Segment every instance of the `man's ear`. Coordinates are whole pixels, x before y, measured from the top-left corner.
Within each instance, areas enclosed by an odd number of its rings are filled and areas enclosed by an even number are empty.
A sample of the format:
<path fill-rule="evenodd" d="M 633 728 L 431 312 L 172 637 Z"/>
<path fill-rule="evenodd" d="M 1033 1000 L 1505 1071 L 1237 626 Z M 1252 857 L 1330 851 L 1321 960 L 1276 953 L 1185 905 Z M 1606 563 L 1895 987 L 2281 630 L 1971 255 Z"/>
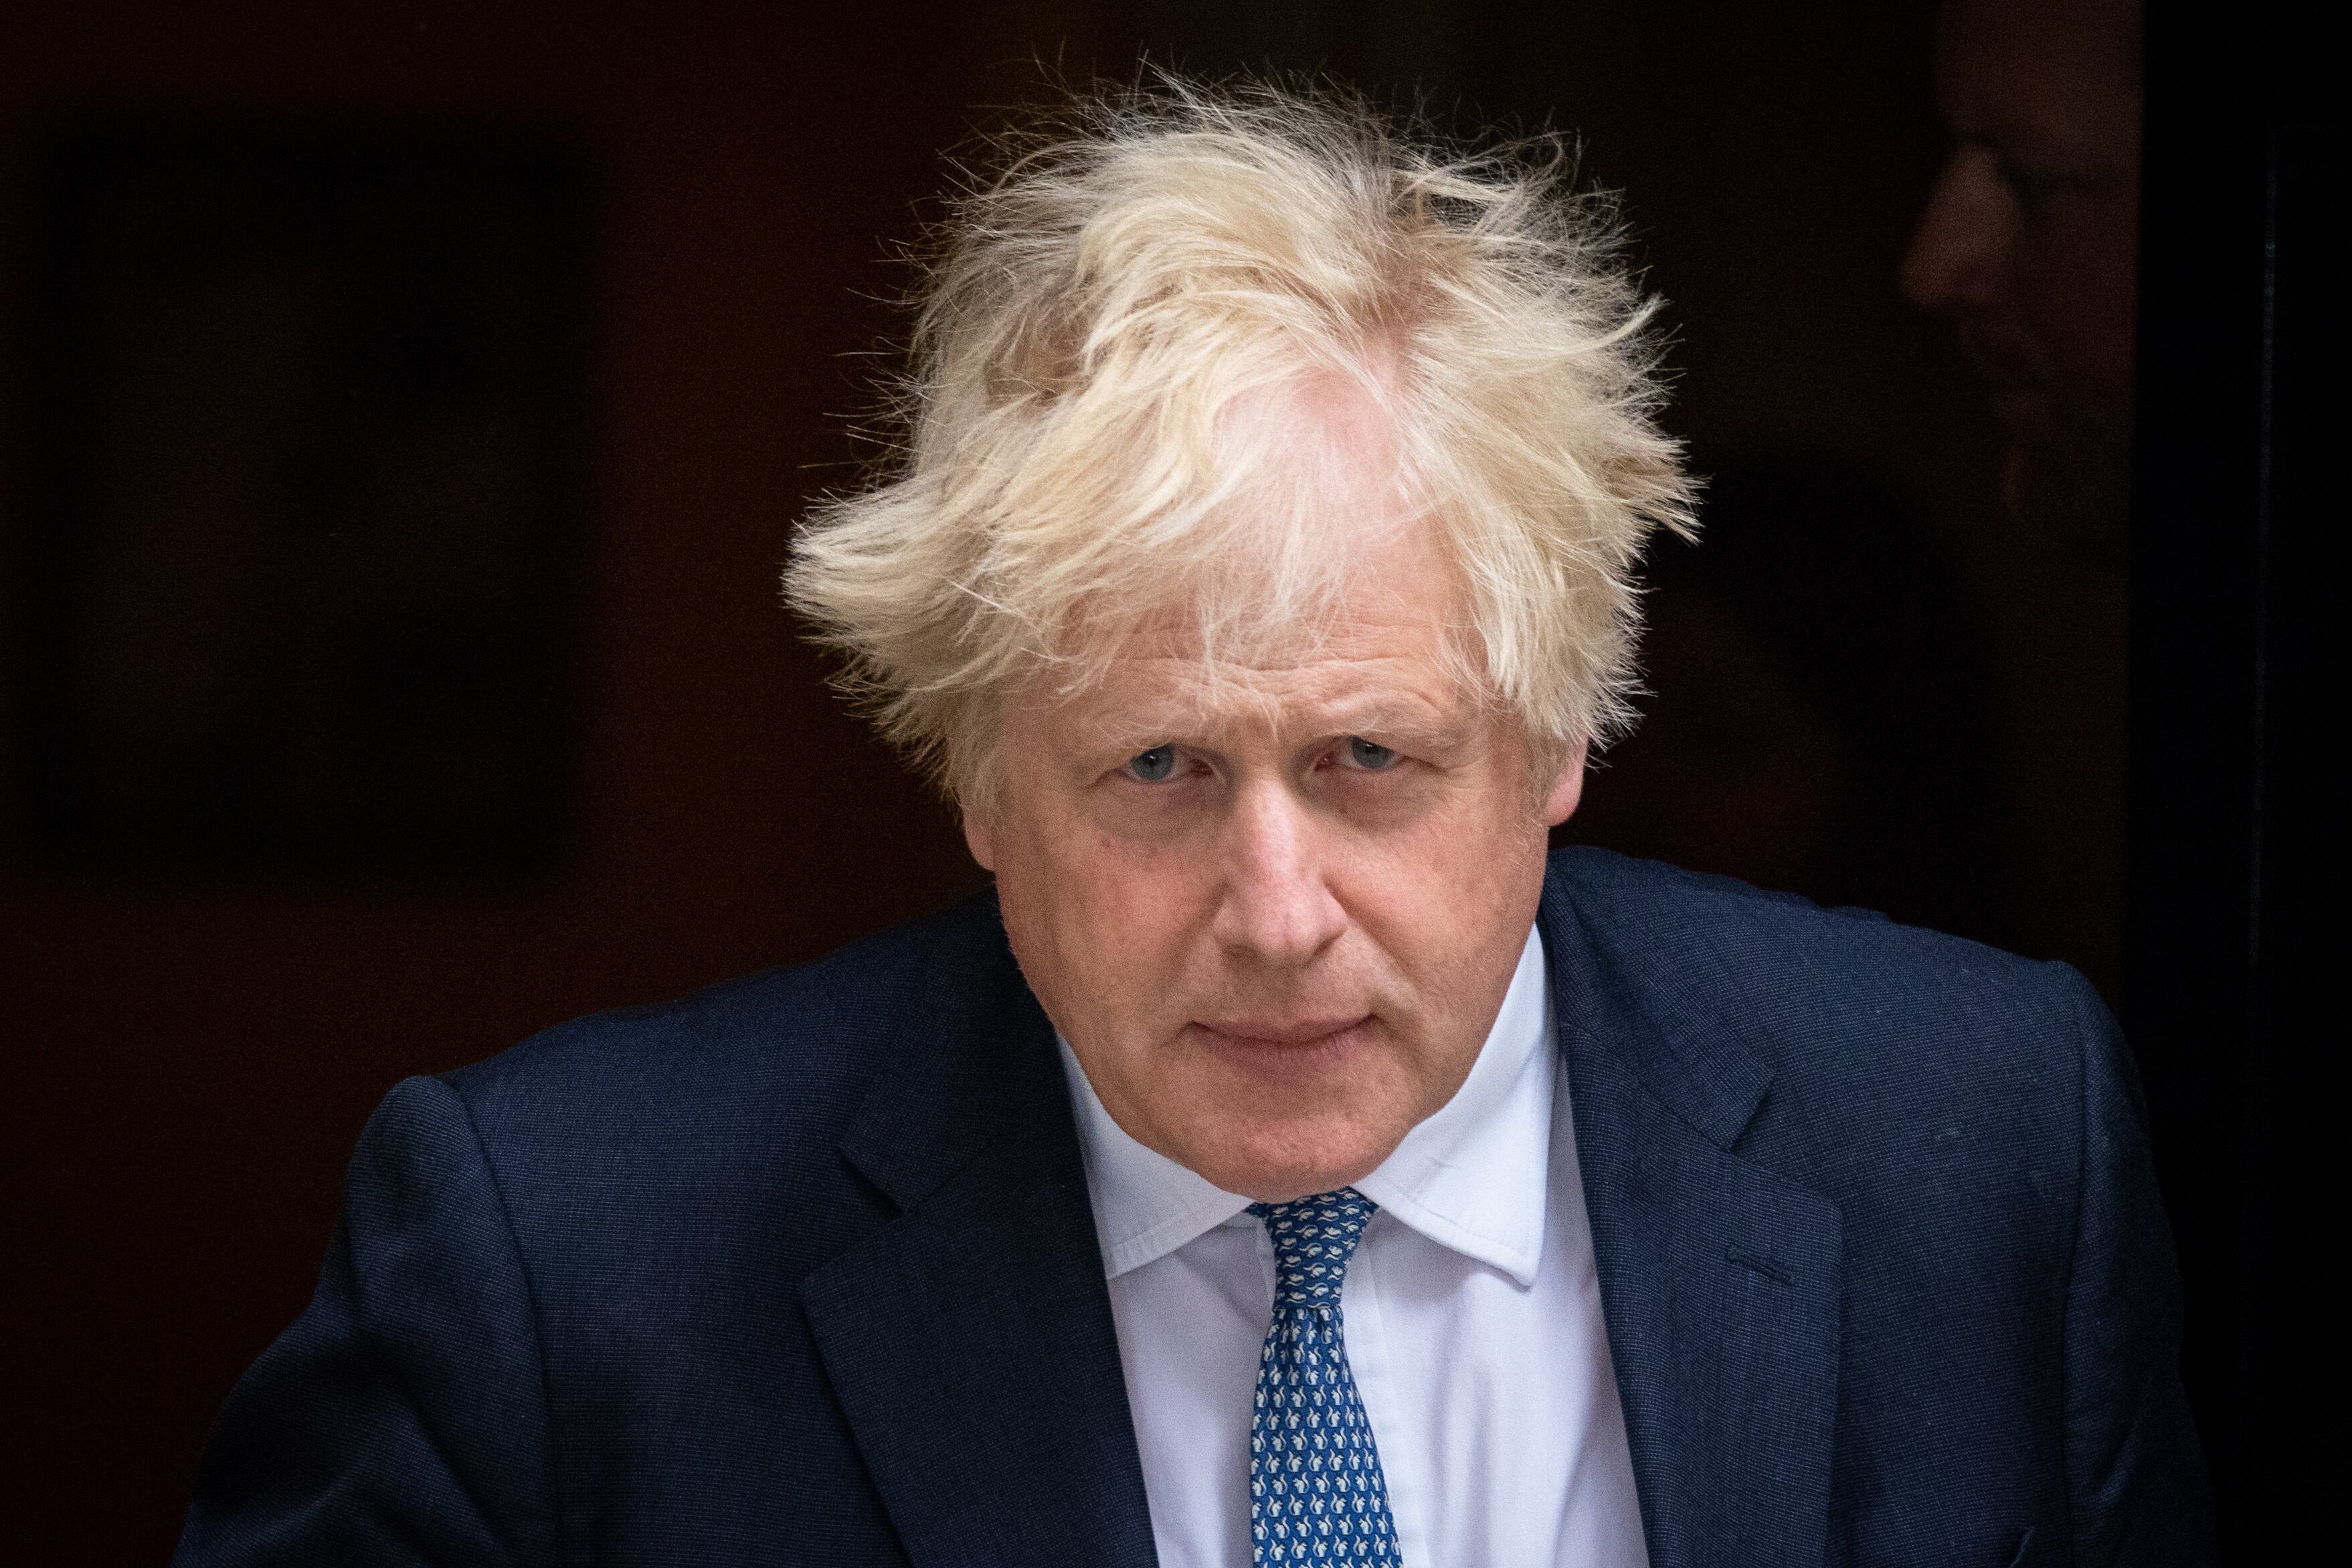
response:
<path fill-rule="evenodd" d="M 1588 753 L 1586 743 L 1579 742 L 1565 758 L 1559 775 L 1551 783 L 1545 800 L 1545 818 L 1548 826 L 1555 827 L 1568 821 L 1580 804 Z"/>
<path fill-rule="evenodd" d="M 978 814 L 967 810 L 962 814 L 962 828 L 967 845 L 975 861 L 983 869 L 992 873 L 996 871 L 993 834 L 990 824 Z"/>

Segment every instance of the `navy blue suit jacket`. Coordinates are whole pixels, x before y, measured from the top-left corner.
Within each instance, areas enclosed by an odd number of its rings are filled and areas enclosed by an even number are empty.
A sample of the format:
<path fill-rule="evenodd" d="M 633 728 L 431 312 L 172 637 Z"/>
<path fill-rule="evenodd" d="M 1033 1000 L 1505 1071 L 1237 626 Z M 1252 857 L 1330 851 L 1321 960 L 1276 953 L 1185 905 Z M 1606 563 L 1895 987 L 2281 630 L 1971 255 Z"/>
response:
<path fill-rule="evenodd" d="M 1073 1118 L 1047 1023 L 1009 955 L 992 899 L 983 898 L 805 966 L 722 985 L 675 1004 L 578 1020 L 463 1071 L 396 1087 L 362 1135 L 316 1300 L 237 1385 L 204 1458 L 179 1564 L 1149 1564 L 1153 1542 Z M 2127 1057 L 2100 1001 L 2073 970 L 1594 851 L 1554 856 L 1540 908 L 1608 1327 L 1654 1565 L 2179 1563 L 2210 1560 L 2207 1485 L 2177 1375 L 2177 1283 Z"/>

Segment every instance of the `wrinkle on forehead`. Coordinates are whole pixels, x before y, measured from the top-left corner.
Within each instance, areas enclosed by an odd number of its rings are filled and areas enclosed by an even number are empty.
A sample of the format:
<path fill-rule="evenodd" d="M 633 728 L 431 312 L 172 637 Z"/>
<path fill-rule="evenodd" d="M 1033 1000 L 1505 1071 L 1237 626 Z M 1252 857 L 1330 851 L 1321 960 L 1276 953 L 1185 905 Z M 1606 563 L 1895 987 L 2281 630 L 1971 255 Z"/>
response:
<path fill-rule="evenodd" d="M 1191 605 L 1165 605 L 1132 627 L 1099 662 L 1099 676 L 1080 686 L 1031 691 L 1028 701 L 1062 710 L 1088 734 L 1089 743 L 1138 748 L 1174 738 L 1199 741 L 1223 735 L 1381 730 L 1450 737 L 1491 702 L 1467 640 L 1462 580 L 1432 526 L 1400 527 L 1349 559 L 1338 592 L 1320 615 L 1286 625 L 1269 625 L 1246 643 L 1209 644 Z"/>
<path fill-rule="evenodd" d="M 1152 660 L 1118 665 L 1113 679 L 1080 696 L 1067 709 L 1091 745 L 1124 752 L 1171 741 L 1213 746 L 1249 739 L 1304 738 L 1339 734 L 1399 734 L 1453 739 L 1472 727 L 1481 706 L 1479 696 L 1432 660 L 1391 656 L 1330 659 L 1283 669 L 1181 660 Z"/>

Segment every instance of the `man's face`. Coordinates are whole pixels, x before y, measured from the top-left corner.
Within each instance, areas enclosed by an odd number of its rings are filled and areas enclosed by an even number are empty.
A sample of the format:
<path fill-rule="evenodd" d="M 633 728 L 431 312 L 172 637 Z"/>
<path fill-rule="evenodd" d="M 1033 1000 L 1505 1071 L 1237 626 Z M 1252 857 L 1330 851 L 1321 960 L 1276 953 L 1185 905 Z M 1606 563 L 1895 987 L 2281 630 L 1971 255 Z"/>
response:
<path fill-rule="evenodd" d="M 1952 318 L 1963 354 L 1991 391 L 1993 408 L 2010 440 L 2004 488 L 2016 510 L 2090 554 L 2120 562 L 2127 497 L 2134 347 L 2140 102 L 2137 0 L 1952 0 L 1942 13 L 1937 63 L 1938 103 L 1956 141 L 1903 265 L 1903 287 L 1913 302 Z"/>
<path fill-rule="evenodd" d="M 967 828 L 975 856 L 996 874 L 1007 930 L 1026 977 L 1114 1119 L 1136 1139 L 1228 1190 L 1277 1202 L 1360 1180 L 1460 1087 L 1486 1039 L 1531 925 L 1540 888 L 1548 825 L 1574 810 L 1583 758 L 1538 789 L 1523 729 L 1454 679 L 1442 640 L 1462 613 L 1457 577 L 1426 527 L 1376 515 L 1382 503 L 1370 487 L 1354 498 L 1379 526 L 1328 625 L 1289 651 L 1205 669 L 1180 616 L 1134 632 L 1102 682 L 1071 700 L 1007 703 L 997 806 Z"/>

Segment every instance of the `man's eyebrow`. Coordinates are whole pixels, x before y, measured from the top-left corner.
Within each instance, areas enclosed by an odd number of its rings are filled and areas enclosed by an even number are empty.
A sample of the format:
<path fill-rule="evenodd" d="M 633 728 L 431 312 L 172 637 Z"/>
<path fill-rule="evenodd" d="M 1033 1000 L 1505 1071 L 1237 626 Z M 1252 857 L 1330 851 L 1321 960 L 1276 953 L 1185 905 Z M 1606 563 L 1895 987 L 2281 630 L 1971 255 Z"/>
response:
<path fill-rule="evenodd" d="M 1402 706 L 1391 704 L 1335 710 L 1330 716 L 1333 733 L 1347 734 L 1379 733 L 1439 746 L 1459 744 L 1466 740 L 1475 727 L 1468 716 L 1431 712 L 1416 705 Z"/>
<path fill-rule="evenodd" d="M 1282 716 L 1278 721 L 1285 732 L 1328 739 L 1349 735 L 1380 735 L 1429 749 L 1453 749 L 1466 745 L 1475 727 L 1470 717 L 1428 712 L 1423 704 L 1376 703 L 1335 705 L 1332 708 Z M 1140 749 L 1166 743 L 1209 743 L 1217 733 L 1251 727 L 1251 719 L 1238 713 L 1213 713 L 1190 705 L 1140 706 L 1133 709 L 1103 715 L 1089 727 L 1096 745 L 1107 749 Z"/>

